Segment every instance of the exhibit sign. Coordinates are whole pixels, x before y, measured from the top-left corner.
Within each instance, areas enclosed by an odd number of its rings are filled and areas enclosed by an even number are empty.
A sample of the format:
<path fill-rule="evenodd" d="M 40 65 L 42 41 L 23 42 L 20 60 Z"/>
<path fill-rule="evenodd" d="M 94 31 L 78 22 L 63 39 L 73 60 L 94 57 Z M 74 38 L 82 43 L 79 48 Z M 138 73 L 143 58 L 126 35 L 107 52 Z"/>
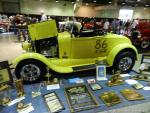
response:
<path fill-rule="evenodd" d="M 106 73 L 106 66 L 104 65 L 98 65 L 100 66 L 96 66 L 96 78 L 98 81 L 103 80 L 107 80 Z"/>

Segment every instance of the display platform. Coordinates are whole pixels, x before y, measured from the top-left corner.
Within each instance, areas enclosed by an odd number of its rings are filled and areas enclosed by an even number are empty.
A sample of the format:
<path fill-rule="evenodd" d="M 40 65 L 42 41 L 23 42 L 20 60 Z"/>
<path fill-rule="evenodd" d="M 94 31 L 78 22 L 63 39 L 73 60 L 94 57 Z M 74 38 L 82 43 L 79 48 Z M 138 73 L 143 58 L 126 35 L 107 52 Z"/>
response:
<path fill-rule="evenodd" d="M 148 90 L 142 90 L 144 89 L 136 90 L 136 91 L 143 95 L 145 99 L 144 100 L 140 100 L 132 101 L 126 100 L 120 92 L 122 90 L 127 88 L 131 89 L 135 89 L 133 87 L 125 82 L 123 85 L 114 86 L 110 87 L 106 85 L 107 83 L 107 81 L 98 81 L 98 83 L 102 88 L 102 89 L 94 91 L 93 92 L 90 86 L 87 82 L 88 79 L 91 79 L 97 77 L 95 76 L 91 76 L 89 77 L 82 77 L 83 80 L 84 78 L 84 85 L 85 83 L 87 87 L 94 96 L 96 99 L 97 102 L 98 100 L 99 105 L 98 107 L 91 109 L 78 112 L 81 113 L 98 113 L 105 112 L 111 110 L 120 109 L 128 106 L 132 108 L 133 105 L 133 108 L 136 104 L 137 106 L 140 104 L 149 103 L 150 101 L 150 91 Z M 34 109 L 31 113 L 47 113 L 49 112 L 48 108 L 46 104 L 42 95 L 43 95 L 55 91 L 65 108 L 65 109 L 60 112 L 63 113 L 70 113 L 70 111 L 69 107 L 65 93 L 65 87 L 76 85 L 73 83 L 69 83 L 69 81 L 68 79 L 64 79 L 60 81 L 60 89 L 52 90 L 46 90 L 46 87 L 42 86 L 41 87 L 41 93 L 43 94 L 40 96 L 33 98 L 32 97 L 32 91 L 37 91 L 37 90 L 40 85 L 41 84 L 25 85 L 24 84 L 25 94 L 25 98 L 22 102 L 26 103 L 24 104 L 32 103 L 32 105 Z M 105 105 L 103 101 L 99 98 L 100 95 L 105 92 L 110 92 L 108 91 L 113 91 L 120 97 L 121 101 L 121 103 L 116 104 L 112 106 L 109 106 Z M 16 104 L 15 104 L 11 106 L 1 107 L 0 109 L 0 113 L 17 113 L 16 108 Z M 11 98 L 14 99 L 15 99 L 17 94 L 16 93 L 15 89 L 12 89 L 11 92 Z M 143 81 L 137 81 L 140 83 L 145 87 L 148 87 L 147 82 Z M 123 78 L 124 80 L 129 79 L 129 77 L 128 76 Z M 133 72 L 132 72 L 128 74 L 132 75 L 131 76 L 136 74 Z M 108 74 L 107 73 L 107 77 L 109 78 L 112 76 Z M 115 113 L 114 111 L 113 113 Z M 134 111 L 134 108 L 133 109 Z"/>

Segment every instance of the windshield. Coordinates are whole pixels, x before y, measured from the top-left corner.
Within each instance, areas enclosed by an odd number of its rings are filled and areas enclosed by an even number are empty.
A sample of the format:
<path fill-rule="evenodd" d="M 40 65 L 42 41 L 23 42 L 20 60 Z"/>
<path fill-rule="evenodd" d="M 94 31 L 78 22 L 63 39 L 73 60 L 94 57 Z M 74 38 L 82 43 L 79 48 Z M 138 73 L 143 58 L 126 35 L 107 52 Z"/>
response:
<path fill-rule="evenodd" d="M 67 31 L 71 33 L 74 31 L 72 30 L 77 30 L 79 32 L 81 28 L 81 23 L 79 22 L 68 21 L 66 22 L 59 22 L 59 28 L 61 32 L 63 31 Z"/>

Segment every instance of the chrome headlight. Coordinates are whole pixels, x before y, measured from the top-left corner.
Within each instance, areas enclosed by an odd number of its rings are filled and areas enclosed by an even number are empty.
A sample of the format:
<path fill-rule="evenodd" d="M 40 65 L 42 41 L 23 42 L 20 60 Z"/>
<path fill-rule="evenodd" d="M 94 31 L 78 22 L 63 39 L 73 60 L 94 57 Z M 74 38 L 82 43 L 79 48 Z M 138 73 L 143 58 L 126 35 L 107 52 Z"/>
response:
<path fill-rule="evenodd" d="M 26 41 L 22 43 L 22 49 L 26 51 L 30 50 L 31 48 L 31 43 L 30 43 L 27 41 Z"/>

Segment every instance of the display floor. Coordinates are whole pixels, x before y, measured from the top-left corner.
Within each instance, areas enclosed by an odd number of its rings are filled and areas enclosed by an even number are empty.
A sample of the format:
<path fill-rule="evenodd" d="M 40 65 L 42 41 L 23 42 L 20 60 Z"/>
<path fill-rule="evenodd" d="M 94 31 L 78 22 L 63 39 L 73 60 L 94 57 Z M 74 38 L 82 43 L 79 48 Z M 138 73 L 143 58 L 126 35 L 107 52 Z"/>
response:
<path fill-rule="evenodd" d="M 9 34 L 0 34 L 0 61 L 2 61 L 6 60 L 10 61 L 14 59 L 18 56 L 24 53 L 26 51 L 22 50 L 21 44 L 22 46 L 21 42 L 18 42 L 17 40 L 17 36 L 11 33 L 7 33 Z"/>
<path fill-rule="evenodd" d="M 135 113 L 142 113 L 142 112 L 150 110 L 150 108 L 148 107 L 150 104 L 150 91 L 142 90 L 144 89 L 137 90 L 138 92 L 144 96 L 145 100 L 129 101 L 124 98 L 121 94 L 120 91 L 126 88 L 129 88 L 134 89 L 133 87 L 125 82 L 125 84 L 118 86 L 108 87 L 106 84 L 107 81 L 100 81 L 98 82 L 102 88 L 101 90 L 93 91 L 92 91 L 87 82 L 87 79 L 94 78 L 96 78 L 93 76 L 89 76 L 91 77 L 82 77 L 84 80 L 84 84 L 86 84 L 89 89 L 92 93 L 98 102 L 99 103 L 99 107 L 92 109 L 79 112 L 80 113 L 128 113 L 126 112 Z M 24 85 L 25 93 L 25 99 L 21 102 L 28 103 L 32 103 L 33 108 L 34 106 L 34 111 L 30 112 L 33 113 L 47 113 L 49 112 L 47 107 L 44 101 L 43 95 L 53 91 L 55 90 L 46 90 L 46 87 L 42 86 L 41 89 L 41 91 L 42 95 L 35 98 L 32 98 L 31 93 L 33 91 L 37 91 L 40 84 L 34 84 L 32 85 Z M 65 109 L 60 113 L 70 113 L 70 111 L 65 94 L 64 89 L 65 87 L 74 85 L 76 84 L 71 84 L 68 79 L 64 79 L 60 81 L 60 89 L 56 89 L 55 91 L 58 95 L 58 96 L 64 105 Z M 109 91 L 114 91 L 120 97 L 122 102 L 118 104 L 111 106 L 112 107 L 107 107 L 104 103 L 99 97 L 99 95 L 103 93 Z M 1 108 L 0 113 L 17 113 L 16 108 L 16 104 L 14 104 L 14 105 Z M 16 92 L 13 88 L 11 91 L 11 95 L 12 99 L 15 99 L 16 97 Z M 143 81 L 139 81 L 140 83 L 146 87 L 147 85 L 148 87 L 147 82 Z M 132 72 L 130 74 L 131 76 L 135 74 L 136 73 Z M 129 79 L 129 77 L 124 77 L 124 80 Z M 107 75 L 108 79 L 110 76 L 108 73 Z"/>

